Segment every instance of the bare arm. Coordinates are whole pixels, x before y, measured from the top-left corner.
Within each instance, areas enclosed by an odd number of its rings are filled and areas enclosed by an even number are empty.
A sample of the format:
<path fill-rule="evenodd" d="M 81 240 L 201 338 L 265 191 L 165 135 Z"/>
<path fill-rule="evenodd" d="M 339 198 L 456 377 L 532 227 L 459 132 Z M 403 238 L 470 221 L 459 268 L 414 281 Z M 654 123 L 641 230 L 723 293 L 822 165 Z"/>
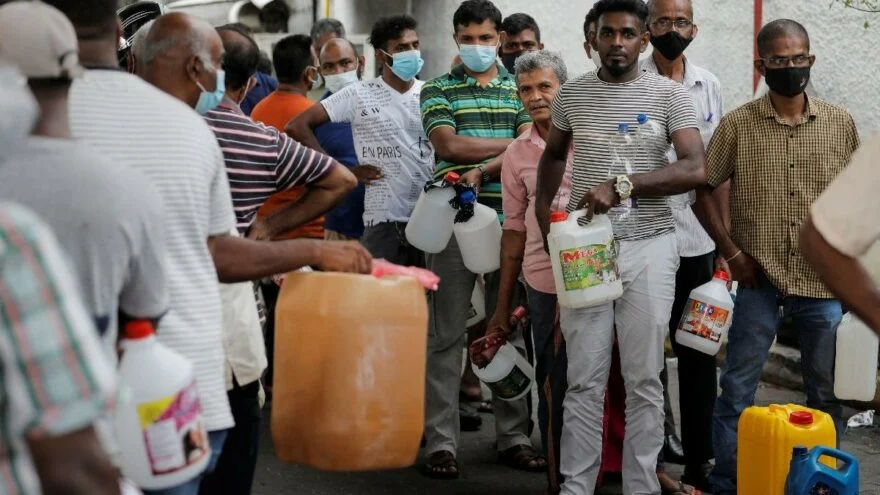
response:
<path fill-rule="evenodd" d="M 480 163 L 488 159 L 496 157 L 504 152 L 513 139 L 478 138 L 456 135 L 454 128 L 443 126 L 434 129 L 430 134 L 429 138 L 436 151 L 438 157 L 445 161 L 458 164 L 473 164 Z"/>
<path fill-rule="evenodd" d="M 285 133 L 302 144 L 306 146 L 322 153 L 327 154 L 320 144 L 313 130 L 331 120 L 325 108 L 322 104 L 316 104 L 286 124 Z"/>
<path fill-rule="evenodd" d="M 335 271 L 359 273 L 369 273 L 372 268 L 372 259 L 368 252 L 357 242 L 334 242 L 306 239 L 299 239 L 280 241 L 257 241 L 228 235 L 209 237 L 208 242 L 220 283 L 234 283 L 253 280 L 296 270 L 305 266 L 315 266 L 325 271 Z"/>
<path fill-rule="evenodd" d="M 54 437 L 28 438 L 27 443 L 44 494 L 55 495 L 117 495 L 121 492 L 117 472 L 107 457 L 91 426 L 65 435 Z"/>
<path fill-rule="evenodd" d="M 509 327 L 508 322 L 511 311 L 510 302 L 513 296 L 521 270 L 524 257 L 526 238 L 526 233 L 507 229 L 503 231 L 501 243 L 501 270 L 497 303 L 494 315 L 488 329 L 490 331 L 498 324 L 503 324 L 505 329 Z"/>
<path fill-rule="evenodd" d="M 677 161 L 657 170 L 648 173 L 631 175 L 630 179 L 633 184 L 633 197 L 670 196 L 687 192 L 706 183 L 706 158 L 702 140 L 698 130 L 694 128 L 679 129 L 672 134 L 672 140 L 678 157 Z"/>
<path fill-rule="evenodd" d="M 740 250 L 729 236 L 729 231 L 725 225 L 723 217 L 718 203 L 713 196 L 713 191 L 711 187 L 707 185 L 702 185 L 696 189 L 697 198 L 694 207 L 694 211 L 703 226 L 714 240 L 721 255 L 725 258 L 731 258 Z"/>
<path fill-rule="evenodd" d="M 347 194 L 357 186 L 357 178 L 343 165 L 334 161 L 331 172 L 321 180 L 307 186 L 306 191 L 297 201 L 287 204 L 253 224 L 251 237 L 258 239 L 272 239 L 285 232 L 295 229 L 312 220 L 319 217 L 333 208 L 343 200 Z"/>
<path fill-rule="evenodd" d="M 713 195 L 719 206 L 723 222 L 727 231 L 731 231 L 730 200 L 730 195 L 731 185 L 730 180 L 727 180 L 714 190 Z"/>
<path fill-rule="evenodd" d="M 828 243 L 813 223 L 811 216 L 800 233 L 800 248 L 805 258 L 811 263 L 827 286 L 842 302 L 848 308 L 877 333 L 880 334 L 880 291 L 873 279 L 858 260 L 841 252 Z"/>
<path fill-rule="evenodd" d="M 572 138 L 572 132 L 560 130 L 556 126 L 551 126 L 545 150 L 539 162 L 537 177 L 537 191 L 535 203 L 535 214 L 546 244 L 546 240 L 550 227 L 549 218 L 552 201 L 559 189 L 565 172 L 568 152 Z"/>

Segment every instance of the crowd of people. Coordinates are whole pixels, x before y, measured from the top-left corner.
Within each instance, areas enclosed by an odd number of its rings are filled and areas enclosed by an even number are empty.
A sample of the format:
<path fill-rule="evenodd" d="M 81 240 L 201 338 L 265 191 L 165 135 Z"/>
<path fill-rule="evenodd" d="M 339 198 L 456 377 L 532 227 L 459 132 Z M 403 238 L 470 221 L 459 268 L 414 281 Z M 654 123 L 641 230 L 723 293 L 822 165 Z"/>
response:
<path fill-rule="evenodd" d="M 153 321 L 160 341 L 193 363 L 212 456 L 205 474 L 175 487 L 144 494 L 250 494 L 257 463 L 262 408 L 271 394 L 276 276 L 300 269 L 368 274 L 374 258 L 429 269 L 441 278 L 438 291 L 426 294 L 429 315 L 422 473 L 438 480 L 459 478 L 460 432 L 482 426 L 476 408 L 494 415 L 499 463 L 547 475 L 547 493 L 592 494 L 616 455 L 625 494 L 735 494 L 737 419 L 754 401 L 762 369 L 782 318 L 791 320 L 799 335 L 807 405 L 830 414 L 842 435 L 842 407 L 833 390 L 835 332 L 845 307 L 880 333 L 880 290 L 858 259 L 879 237 L 876 155 L 880 142 L 876 138 L 861 149 L 856 125 L 847 110 L 804 93 L 815 61 L 806 29 L 795 20 L 775 19 L 760 30 L 754 67 L 765 79 L 770 93 L 724 114 L 721 81 L 684 54 L 698 32 L 690 0 L 598 0 L 583 22 L 585 54 L 598 68 L 574 77 L 558 54 L 545 50 L 539 25 L 525 12 L 506 16 L 489 0 L 464 0 L 451 18 L 457 54 L 448 73 L 423 80 L 418 21 L 405 14 L 384 16 L 373 25 L 369 38 L 381 76 L 365 75 L 365 61 L 339 21 L 323 18 L 308 35 L 288 35 L 263 54 L 246 25 L 215 26 L 147 0 L 117 11 L 117 0 L 0 1 L 0 450 L 0 493 L 119 493 L 118 448 L 104 426 L 112 406 L 121 327 L 133 320 Z M 559 308 L 546 240 L 553 211 L 605 213 L 623 202 L 639 211 L 635 224 L 616 230 L 617 262 L 624 295 L 613 302 L 585 309 Z M 405 229 L 424 185 L 451 173 L 479 191 L 479 202 L 494 209 L 503 227 L 500 270 L 480 276 L 467 270 L 454 236 L 443 251 L 427 255 L 408 242 Z M 681 441 L 669 401 L 664 342 L 680 320 L 691 290 L 711 280 L 715 269 L 728 271 L 739 286 L 718 394 L 715 358 L 672 341 L 678 361 Z M 540 445 L 532 443 L 531 399 L 484 401 L 463 369 L 464 347 L 483 335 L 506 340 L 534 360 Z M 639 147 L 628 173 L 612 173 L 608 139 L 642 113 L 663 130 L 661 145 Z M 486 322 L 467 328 L 474 287 L 485 288 Z M 528 309 L 530 326 L 511 326 L 510 314 L 520 305 Z M 681 481 L 665 473 L 668 461 L 686 466 Z M 622 426 L 622 439 L 609 434 L 613 422 Z"/>

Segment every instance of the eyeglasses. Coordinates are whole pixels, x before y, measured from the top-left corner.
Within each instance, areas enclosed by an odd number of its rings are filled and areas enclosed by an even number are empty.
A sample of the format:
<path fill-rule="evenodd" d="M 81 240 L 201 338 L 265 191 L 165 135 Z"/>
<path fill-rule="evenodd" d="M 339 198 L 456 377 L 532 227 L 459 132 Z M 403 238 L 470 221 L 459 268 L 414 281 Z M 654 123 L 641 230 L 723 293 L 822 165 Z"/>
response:
<path fill-rule="evenodd" d="M 763 61 L 768 67 L 786 67 L 790 65 L 797 67 L 804 67 L 810 64 L 812 60 L 812 55 L 799 55 L 788 57 L 776 57 L 764 58 L 758 59 Z"/>
<path fill-rule="evenodd" d="M 668 30 L 674 27 L 679 30 L 685 30 L 690 28 L 694 25 L 693 22 L 687 19 L 678 19 L 674 20 L 665 18 L 653 22 L 651 25 L 657 28 L 664 30 Z"/>

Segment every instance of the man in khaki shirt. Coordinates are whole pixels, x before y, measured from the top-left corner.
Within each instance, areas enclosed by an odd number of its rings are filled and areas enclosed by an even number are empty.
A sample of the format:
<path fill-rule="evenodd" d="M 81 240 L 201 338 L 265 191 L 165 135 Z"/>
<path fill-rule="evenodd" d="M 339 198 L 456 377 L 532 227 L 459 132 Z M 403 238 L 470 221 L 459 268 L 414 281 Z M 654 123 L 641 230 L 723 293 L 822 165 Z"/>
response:
<path fill-rule="evenodd" d="M 815 200 L 844 168 L 860 142 L 852 118 L 845 110 L 804 94 L 815 57 L 810 54 L 809 36 L 802 25 L 790 20 L 776 20 L 763 27 L 757 38 L 760 57 L 754 65 L 767 79 L 770 95 L 742 106 L 723 118 L 708 148 L 708 184 L 698 191 L 697 215 L 715 241 L 721 258 L 718 262 L 740 283 L 721 381 L 721 394 L 714 405 L 713 440 L 716 463 L 710 479 L 715 495 L 730 495 L 736 492 L 737 423 L 742 410 L 752 405 L 762 370 L 782 318 L 790 318 L 798 331 L 802 353 L 802 365 L 808 406 L 829 413 L 842 433 L 841 407 L 833 392 L 833 370 L 835 347 L 835 329 L 841 317 L 841 306 L 802 254 L 798 244 L 800 230 Z M 731 230 L 725 228 L 717 205 L 710 196 L 711 189 L 731 179 Z"/>
<path fill-rule="evenodd" d="M 880 222 L 876 216 L 880 209 L 880 168 L 875 164 L 880 153 L 880 135 L 877 135 L 855 154 L 848 168 L 832 183 L 812 206 L 811 215 L 801 234 L 800 245 L 805 256 L 834 294 L 876 332 L 880 335 L 880 290 L 875 279 L 880 264 L 869 259 L 867 269 L 858 258 L 864 256 L 880 238 Z"/>

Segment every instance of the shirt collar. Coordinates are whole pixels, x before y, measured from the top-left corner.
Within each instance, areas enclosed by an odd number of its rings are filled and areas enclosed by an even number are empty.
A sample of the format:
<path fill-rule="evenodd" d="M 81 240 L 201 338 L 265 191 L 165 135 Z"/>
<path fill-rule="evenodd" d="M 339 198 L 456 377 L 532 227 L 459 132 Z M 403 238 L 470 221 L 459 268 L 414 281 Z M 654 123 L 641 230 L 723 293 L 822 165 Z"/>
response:
<path fill-rule="evenodd" d="M 466 81 L 471 80 L 476 81 L 476 79 L 468 75 L 463 64 L 458 64 L 451 70 L 450 75 L 454 78 L 461 81 Z M 501 64 L 496 64 L 498 71 L 497 76 L 488 84 L 491 86 L 502 80 L 507 80 L 512 78 L 512 76 L 508 70 Z"/>
<path fill-rule="evenodd" d="M 239 105 L 226 96 L 224 98 L 218 106 L 217 109 L 218 110 L 230 112 L 242 115 L 244 114 Z"/>
<path fill-rule="evenodd" d="M 536 130 L 534 124 L 524 131 L 524 139 L 527 139 L 531 143 L 543 151 L 546 147 L 546 143 L 545 141 Z"/>
<path fill-rule="evenodd" d="M 759 105 L 760 115 L 765 118 L 774 118 L 780 121 L 782 121 L 774 107 L 773 107 L 769 92 L 761 98 Z M 815 104 L 811 104 L 809 96 L 805 93 L 804 94 L 806 101 L 806 106 L 805 117 L 810 120 L 815 120 L 818 116 Z"/>
<path fill-rule="evenodd" d="M 684 77 L 682 84 L 686 89 L 690 89 L 698 84 L 702 86 L 705 85 L 705 80 L 701 69 L 692 63 L 684 56 L 684 64 L 685 68 Z M 652 72 L 659 75 L 659 70 L 654 59 L 653 55 L 651 55 L 642 62 L 642 69 Z"/>

